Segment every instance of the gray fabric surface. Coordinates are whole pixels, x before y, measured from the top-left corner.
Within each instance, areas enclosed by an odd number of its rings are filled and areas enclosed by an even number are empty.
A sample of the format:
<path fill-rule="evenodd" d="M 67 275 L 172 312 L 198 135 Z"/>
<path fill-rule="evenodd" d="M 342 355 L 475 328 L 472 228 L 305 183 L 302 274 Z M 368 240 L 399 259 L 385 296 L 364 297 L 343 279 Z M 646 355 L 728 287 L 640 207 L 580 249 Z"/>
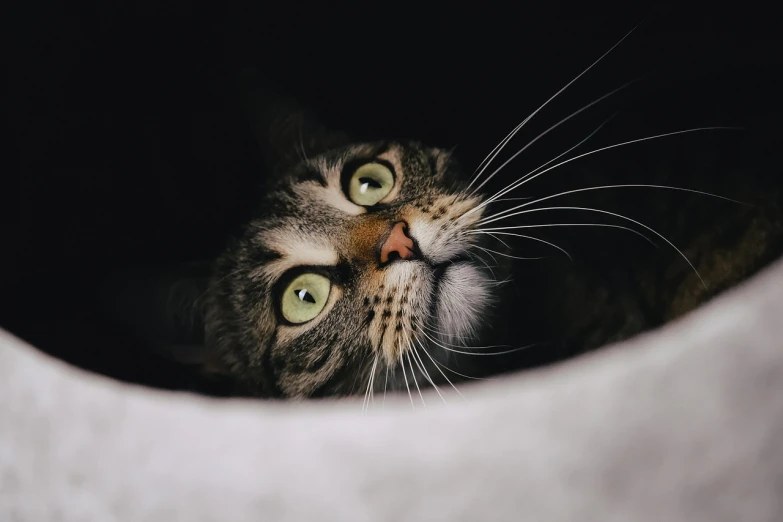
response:
<path fill-rule="evenodd" d="M 129 386 L 79 371 L 38 352 L 4 332 L 0 332 L 0 521 L 84 520 L 91 521 L 425 520 L 764 521 L 783 520 L 783 263 L 778 263 L 755 279 L 667 328 L 554 368 L 461 388 L 467 400 L 449 399 L 447 406 L 428 393 L 428 408 L 413 411 L 407 397 L 390 399 L 361 416 L 361 402 L 274 404 L 238 400 L 222 401 Z"/>

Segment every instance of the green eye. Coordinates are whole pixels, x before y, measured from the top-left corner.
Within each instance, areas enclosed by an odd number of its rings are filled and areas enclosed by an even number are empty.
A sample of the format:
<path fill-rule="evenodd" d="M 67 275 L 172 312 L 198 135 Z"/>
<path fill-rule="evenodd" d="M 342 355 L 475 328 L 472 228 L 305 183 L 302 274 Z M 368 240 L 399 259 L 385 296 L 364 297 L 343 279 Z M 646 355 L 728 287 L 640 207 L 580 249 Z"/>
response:
<path fill-rule="evenodd" d="M 287 321 L 296 324 L 304 323 L 313 319 L 322 311 L 325 306 L 330 293 L 331 283 L 327 277 L 314 273 L 305 273 L 295 278 L 287 287 L 282 295 L 281 308 L 282 314 Z"/>
<path fill-rule="evenodd" d="M 386 166 L 376 163 L 368 163 L 358 168 L 352 175 L 349 185 L 349 196 L 352 201 L 358 205 L 366 206 L 370 206 L 374 205 L 387 196 L 394 186 L 394 177 L 392 173 Z"/>

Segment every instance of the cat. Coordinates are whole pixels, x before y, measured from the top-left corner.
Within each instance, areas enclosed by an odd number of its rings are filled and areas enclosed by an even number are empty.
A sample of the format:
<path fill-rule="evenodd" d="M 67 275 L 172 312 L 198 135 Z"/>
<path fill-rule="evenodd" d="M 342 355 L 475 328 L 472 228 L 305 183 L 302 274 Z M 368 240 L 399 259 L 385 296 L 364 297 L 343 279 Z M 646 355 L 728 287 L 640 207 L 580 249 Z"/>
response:
<path fill-rule="evenodd" d="M 689 180 L 696 190 L 672 186 L 664 168 L 644 175 L 644 183 L 615 184 L 606 170 L 582 173 L 585 189 L 553 191 L 537 199 L 519 200 L 515 180 L 502 179 L 491 154 L 474 176 L 466 174 L 451 151 L 409 140 L 353 141 L 342 132 L 332 132 L 292 100 L 270 94 L 259 75 L 247 70 L 242 77 L 244 107 L 270 174 L 253 219 L 217 260 L 206 262 L 185 278 L 179 271 L 152 286 L 165 294 L 156 307 L 123 312 L 137 321 L 136 329 L 170 358 L 199 366 L 205 374 L 226 384 L 230 395 L 297 399 L 365 394 L 365 403 L 378 394 L 405 392 L 412 398 L 428 385 L 440 394 L 457 382 L 556 361 L 638 334 L 680 316 L 752 274 L 783 253 L 783 229 L 779 187 L 747 171 L 738 176 L 725 167 L 719 180 L 712 171 L 693 171 Z M 594 247 L 601 242 L 582 233 L 583 227 L 626 236 L 604 235 L 606 241 L 623 242 L 624 261 L 618 264 L 615 249 Z M 574 211 L 589 216 L 531 223 L 523 220 L 542 211 Z M 549 241 L 528 232 L 549 228 L 569 228 L 573 234 Z M 685 193 L 687 201 L 648 196 L 651 190 Z M 558 256 L 534 265 L 536 247 L 553 250 Z M 554 161 L 522 178 L 527 183 L 561 164 Z M 637 198 L 610 196 L 623 188 L 637 192 Z M 157 315 L 145 331 L 142 314 Z M 635 211 L 652 220 L 629 218 Z M 554 197 L 578 202 L 567 206 Z M 578 263 L 569 252 L 580 252 Z M 644 241 L 662 245 L 657 250 Z"/>
<path fill-rule="evenodd" d="M 206 344 L 213 348 L 216 371 L 234 376 L 241 393 L 270 397 L 317 397 L 354 394 L 365 388 L 399 390 L 445 380 L 443 354 L 461 339 L 479 337 L 496 280 L 472 249 L 484 241 L 471 232 L 482 216 L 481 199 L 466 190 L 467 182 L 449 152 L 412 141 L 388 141 L 353 144 L 343 135 L 329 133 L 308 115 L 278 101 L 270 109 L 275 113 L 259 120 L 268 127 L 257 128 L 274 180 L 260 203 L 259 210 L 242 235 L 217 262 L 204 300 Z M 436 353 L 426 347 L 437 337 L 446 350 Z"/>

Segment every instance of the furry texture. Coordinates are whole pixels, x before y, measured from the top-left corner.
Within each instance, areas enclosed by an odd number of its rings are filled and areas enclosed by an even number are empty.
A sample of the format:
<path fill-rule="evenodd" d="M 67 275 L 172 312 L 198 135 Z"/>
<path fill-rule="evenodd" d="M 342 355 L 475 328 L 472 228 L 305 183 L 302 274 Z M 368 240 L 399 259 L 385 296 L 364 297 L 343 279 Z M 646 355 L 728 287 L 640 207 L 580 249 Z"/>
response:
<path fill-rule="evenodd" d="M 400 390 L 430 381 L 442 382 L 436 361 L 431 358 L 434 336 L 444 343 L 475 337 L 489 300 L 492 275 L 476 259 L 470 257 L 477 238 L 468 234 L 483 213 L 473 211 L 481 200 L 466 193 L 457 168 L 447 152 L 411 142 L 386 142 L 341 148 L 309 159 L 305 158 L 283 172 L 261 202 L 258 214 L 240 239 L 218 261 L 206 302 L 206 342 L 218 353 L 218 364 L 238 381 L 241 391 L 254 395 L 296 397 L 352 394 L 365 391 L 369 385 L 375 390 Z M 310 322 L 296 325 L 286 324 L 278 310 L 282 287 L 294 272 L 320 270 L 330 277 L 333 287 L 323 311 Z M 394 173 L 395 185 L 380 203 L 367 208 L 350 201 L 344 186 L 357 167 L 370 162 L 384 163 Z M 405 223 L 418 255 L 413 259 L 381 263 L 380 248 L 394 223 Z"/>

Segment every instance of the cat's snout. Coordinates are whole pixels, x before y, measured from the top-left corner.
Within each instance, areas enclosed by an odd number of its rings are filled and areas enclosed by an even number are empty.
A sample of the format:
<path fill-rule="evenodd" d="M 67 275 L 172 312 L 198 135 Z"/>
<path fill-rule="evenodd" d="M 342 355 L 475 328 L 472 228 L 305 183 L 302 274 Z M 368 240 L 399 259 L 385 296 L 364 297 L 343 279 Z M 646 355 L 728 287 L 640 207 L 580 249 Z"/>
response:
<path fill-rule="evenodd" d="M 416 249 L 414 241 L 408 234 L 408 226 L 406 222 L 400 221 L 393 225 L 387 237 L 382 244 L 379 253 L 379 260 L 382 265 L 396 260 L 411 260 L 417 258 Z"/>

